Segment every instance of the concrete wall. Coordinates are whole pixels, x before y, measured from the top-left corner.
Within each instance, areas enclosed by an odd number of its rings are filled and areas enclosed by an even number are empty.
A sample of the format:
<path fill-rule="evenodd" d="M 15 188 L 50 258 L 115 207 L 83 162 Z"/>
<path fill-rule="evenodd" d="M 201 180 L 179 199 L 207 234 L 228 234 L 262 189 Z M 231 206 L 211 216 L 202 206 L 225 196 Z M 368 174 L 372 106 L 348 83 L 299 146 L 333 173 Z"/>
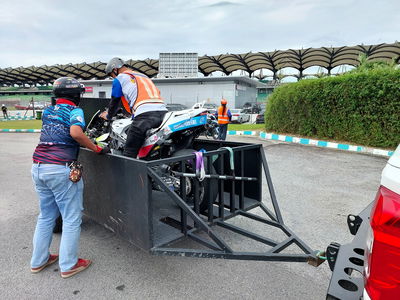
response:
<path fill-rule="evenodd" d="M 86 91 L 83 96 L 83 97 L 88 98 L 111 98 L 111 90 L 112 82 L 111 80 L 107 80 L 101 81 L 97 80 L 95 81 L 82 81 L 87 88 L 92 88 L 92 91 Z M 104 92 L 105 94 L 104 96 L 100 96 L 100 92 Z"/>
<path fill-rule="evenodd" d="M 177 83 L 173 84 L 165 83 L 158 83 L 156 84 L 160 91 L 161 95 L 164 99 L 166 103 L 178 103 L 183 104 L 189 107 L 193 106 L 195 103 L 204 101 L 208 103 L 213 103 L 218 105 L 222 97 L 225 97 L 229 103 L 235 104 L 235 97 L 234 90 L 235 86 L 234 83 L 209 83 L 205 84 L 199 83 L 193 82 L 195 83 Z"/>
<path fill-rule="evenodd" d="M 237 85 L 236 88 L 235 92 L 236 96 L 235 97 L 236 99 L 235 104 L 235 108 L 241 108 L 246 102 L 250 102 L 251 103 L 256 102 L 257 96 L 257 89 L 254 87 L 247 86 L 243 85 Z"/>

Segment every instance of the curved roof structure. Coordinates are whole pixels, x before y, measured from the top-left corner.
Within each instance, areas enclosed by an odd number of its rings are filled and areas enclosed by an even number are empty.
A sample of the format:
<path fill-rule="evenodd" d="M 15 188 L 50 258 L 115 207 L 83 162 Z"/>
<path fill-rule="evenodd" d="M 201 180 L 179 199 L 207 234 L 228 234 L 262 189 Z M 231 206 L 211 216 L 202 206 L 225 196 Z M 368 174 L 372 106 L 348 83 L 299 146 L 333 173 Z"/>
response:
<path fill-rule="evenodd" d="M 400 63 L 400 42 L 391 44 L 363 45 L 353 46 L 331 47 L 279 50 L 268 52 L 263 52 L 239 54 L 224 54 L 213 56 L 200 56 L 198 64 L 199 72 L 207 76 L 214 72 L 219 71 L 228 75 L 235 71 L 240 70 L 247 71 L 250 77 L 256 70 L 265 69 L 272 71 L 276 80 L 277 73 L 283 68 L 290 67 L 299 71 L 299 78 L 303 77 L 303 71 L 309 67 L 316 66 L 325 68 L 329 75 L 333 68 L 342 65 L 348 65 L 357 66 L 359 63 L 358 58 L 360 54 L 366 54 L 369 60 L 383 60 L 388 61 L 395 60 L 396 63 Z M 0 69 L 0 86 L 19 84 L 17 85 L 28 84 L 46 84 L 51 83 L 56 79 L 63 76 L 69 76 L 84 80 L 97 79 L 103 79 L 107 77 L 103 71 L 106 63 L 102 62 L 95 62 L 93 63 L 85 63 L 47 66 L 10 68 Z M 158 60 L 154 59 L 138 60 L 134 60 L 130 59 L 125 62 L 133 69 L 143 73 L 150 77 L 155 77 L 158 73 Z"/>

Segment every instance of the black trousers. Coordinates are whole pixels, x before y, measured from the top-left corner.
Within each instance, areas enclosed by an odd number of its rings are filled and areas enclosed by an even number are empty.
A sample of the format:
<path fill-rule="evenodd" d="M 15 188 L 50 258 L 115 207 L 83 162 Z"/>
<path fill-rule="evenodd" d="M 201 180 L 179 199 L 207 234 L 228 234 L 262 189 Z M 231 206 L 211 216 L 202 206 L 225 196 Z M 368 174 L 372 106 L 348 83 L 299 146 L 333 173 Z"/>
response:
<path fill-rule="evenodd" d="M 156 128 L 160 126 L 167 111 L 153 111 L 147 112 L 134 117 L 133 121 L 130 126 L 127 135 L 127 139 L 124 150 L 123 155 L 129 157 L 136 158 L 141 147 L 145 139 L 147 130 L 152 128 Z"/>
<path fill-rule="evenodd" d="M 219 134 L 218 139 L 222 140 L 226 140 L 226 139 L 228 124 L 219 124 Z"/>

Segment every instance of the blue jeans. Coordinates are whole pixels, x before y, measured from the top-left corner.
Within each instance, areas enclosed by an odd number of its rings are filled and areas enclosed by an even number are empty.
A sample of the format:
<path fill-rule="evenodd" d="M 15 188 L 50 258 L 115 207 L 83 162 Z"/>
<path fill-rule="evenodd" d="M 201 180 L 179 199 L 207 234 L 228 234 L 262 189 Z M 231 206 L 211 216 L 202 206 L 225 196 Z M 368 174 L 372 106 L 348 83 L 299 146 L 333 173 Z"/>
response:
<path fill-rule="evenodd" d="M 76 183 L 69 180 L 69 174 L 70 170 L 68 166 L 52 164 L 33 164 L 31 170 L 32 176 L 39 199 L 40 211 L 33 239 L 33 252 L 31 262 L 31 268 L 39 267 L 46 263 L 49 257 L 49 248 L 51 243 L 55 221 L 61 213 L 63 221 L 62 233 L 59 254 L 59 264 L 61 272 L 69 271 L 77 262 L 79 256 L 77 256 L 83 205 L 83 179 Z"/>

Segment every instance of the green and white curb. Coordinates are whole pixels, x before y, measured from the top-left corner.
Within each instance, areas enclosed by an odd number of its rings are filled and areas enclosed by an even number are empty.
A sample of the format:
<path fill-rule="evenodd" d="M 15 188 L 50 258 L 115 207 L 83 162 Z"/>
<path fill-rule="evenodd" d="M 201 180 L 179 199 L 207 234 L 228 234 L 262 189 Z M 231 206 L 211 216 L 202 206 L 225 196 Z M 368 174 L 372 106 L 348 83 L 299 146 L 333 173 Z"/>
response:
<path fill-rule="evenodd" d="M 291 143 L 295 143 L 303 145 L 310 145 L 314 146 L 340 150 L 356 152 L 361 153 L 366 153 L 380 156 L 384 156 L 388 157 L 392 155 L 393 151 L 371 148 L 363 146 L 354 145 L 338 143 L 305 138 L 296 137 L 264 132 L 260 132 L 259 134 L 255 131 L 240 131 L 230 130 L 227 135 L 236 135 L 259 136 L 259 138 L 269 140 L 279 141 Z"/>
<path fill-rule="evenodd" d="M 41 131 L 41 129 L 0 129 L 0 132 L 18 133 L 40 133 Z"/>
<path fill-rule="evenodd" d="M 378 149 L 355 145 L 346 144 L 310 139 L 306 138 L 302 138 L 290 136 L 271 133 L 261 132 L 259 134 L 255 131 L 241 131 L 229 130 L 227 135 L 236 135 L 253 136 L 257 136 L 262 139 L 279 141 L 291 143 L 295 143 L 305 145 L 309 145 L 334 149 L 362 153 L 366 153 L 380 156 L 384 156 L 388 157 L 392 155 L 393 151 Z M 42 129 L 0 129 L 0 132 L 19 133 L 40 133 Z"/>
<path fill-rule="evenodd" d="M 255 131 L 240 131 L 232 130 L 228 130 L 228 135 L 243 135 L 256 136 L 257 134 L 257 132 Z"/>
<path fill-rule="evenodd" d="M 310 145 L 340 150 L 356 152 L 363 153 L 367 153 L 375 155 L 384 156 L 391 156 L 393 153 L 393 151 L 371 148 L 362 146 L 346 144 L 317 140 L 312 139 L 295 137 L 264 132 L 260 132 L 259 137 L 262 139 L 274 140 L 287 142 L 296 143 L 304 145 Z"/>

